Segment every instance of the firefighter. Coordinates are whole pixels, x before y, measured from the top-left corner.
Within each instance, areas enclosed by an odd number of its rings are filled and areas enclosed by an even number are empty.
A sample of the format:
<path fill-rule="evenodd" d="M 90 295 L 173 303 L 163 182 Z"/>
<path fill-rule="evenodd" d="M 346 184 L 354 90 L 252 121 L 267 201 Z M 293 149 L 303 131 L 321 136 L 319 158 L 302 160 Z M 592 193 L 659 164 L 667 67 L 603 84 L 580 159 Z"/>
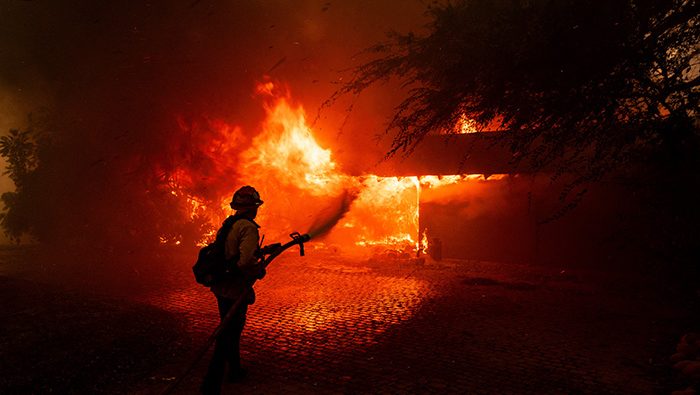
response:
<path fill-rule="evenodd" d="M 248 305 L 254 303 L 255 295 L 250 286 L 251 279 L 261 279 L 265 273 L 256 254 L 259 244 L 259 226 L 254 220 L 257 214 L 258 208 L 263 203 L 258 192 L 252 186 L 243 186 L 234 193 L 230 205 L 236 212 L 232 218 L 236 219 L 226 238 L 225 250 L 226 258 L 230 259 L 238 256 L 237 269 L 234 273 L 212 286 L 211 290 L 216 298 L 221 319 L 225 317 L 229 310 L 246 291 L 250 289 L 247 299 L 241 304 L 238 310 L 222 331 L 216 342 L 214 352 L 201 388 L 202 394 L 219 394 L 228 364 L 227 381 L 232 382 L 240 381 L 246 377 L 246 371 L 241 367 L 240 358 L 240 339 L 244 327 Z"/>

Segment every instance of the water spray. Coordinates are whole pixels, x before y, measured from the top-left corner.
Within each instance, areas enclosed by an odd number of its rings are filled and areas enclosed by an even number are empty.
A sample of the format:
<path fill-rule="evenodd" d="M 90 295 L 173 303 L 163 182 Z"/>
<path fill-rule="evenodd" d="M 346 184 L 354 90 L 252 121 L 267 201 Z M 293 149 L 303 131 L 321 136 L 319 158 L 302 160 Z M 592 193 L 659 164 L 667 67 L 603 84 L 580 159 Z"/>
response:
<path fill-rule="evenodd" d="M 329 233 L 345 215 L 349 210 L 351 205 L 358 196 L 358 192 L 354 190 L 344 190 L 343 193 L 338 196 L 328 207 L 317 214 L 315 219 L 312 223 L 307 233 L 313 238 L 317 239 Z"/>

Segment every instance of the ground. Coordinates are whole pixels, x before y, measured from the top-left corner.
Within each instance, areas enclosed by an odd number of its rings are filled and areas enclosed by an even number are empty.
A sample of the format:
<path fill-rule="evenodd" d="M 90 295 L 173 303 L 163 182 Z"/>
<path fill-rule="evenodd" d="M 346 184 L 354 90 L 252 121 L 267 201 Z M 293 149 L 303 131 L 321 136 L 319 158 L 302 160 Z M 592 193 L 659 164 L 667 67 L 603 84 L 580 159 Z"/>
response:
<path fill-rule="evenodd" d="M 668 359 L 681 335 L 692 325 L 693 314 L 681 304 L 667 298 L 658 281 L 639 272 L 621 272 L 458 260 L 435 261 L 385 257 L 368 260 L 345 258 L 310 249 L 303 258 L 290 251 L 273 262 L 265 279 L 256 284 L 257 301 L 250 309 L 242 343 L 242 358 L 250 373 L 246 382 L 225 385 L 223 393 L 309 393 L 642 394 L 665 393 L 682 383 L 669 366 Z M 168 267 L 158 267 L 159 278 L 150 270 L 128 269 L 129 276 L 113 276 L 110 282 L 98 269 L 92 274 L 58 275 L 55 264 L 40 263 L 34 254 L 8 249 L 0 251 L 1 340 L 0 393 L 161 393 L 182 374 L 217 323 L 214 298 L 207 290 L 193 282 L 188 258 L 174 259 Z M 196 393 L 210 354 L 173 390 L 176 394 Z"/>

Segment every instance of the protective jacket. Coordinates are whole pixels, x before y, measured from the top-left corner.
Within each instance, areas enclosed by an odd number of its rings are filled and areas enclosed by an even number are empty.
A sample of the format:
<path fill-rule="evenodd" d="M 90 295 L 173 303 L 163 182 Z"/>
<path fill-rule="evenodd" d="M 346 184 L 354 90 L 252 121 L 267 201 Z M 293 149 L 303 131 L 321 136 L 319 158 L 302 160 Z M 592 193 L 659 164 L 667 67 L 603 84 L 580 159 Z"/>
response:
<path fill-rule="evenodd" d="M 256 252 L 259 246 L 259 225 L 250 219 L 242 218 L 235 222 L 226 238 L 225 251 L 226 258 L 230 259 L 235 256 L 239 256 L 237 264 L 241 274 L 253 273 L 259 260 L 256 256 Z M 237 275 L 233 276 L 228 276 L 210 288 L 216 296 L 232 299 L 238 299 L 243 293 L 247 287 L 245 275 Z M 248 300 L 248 304 L 252 304 L 255 299 L 255 293 L 251 290 Z"/>

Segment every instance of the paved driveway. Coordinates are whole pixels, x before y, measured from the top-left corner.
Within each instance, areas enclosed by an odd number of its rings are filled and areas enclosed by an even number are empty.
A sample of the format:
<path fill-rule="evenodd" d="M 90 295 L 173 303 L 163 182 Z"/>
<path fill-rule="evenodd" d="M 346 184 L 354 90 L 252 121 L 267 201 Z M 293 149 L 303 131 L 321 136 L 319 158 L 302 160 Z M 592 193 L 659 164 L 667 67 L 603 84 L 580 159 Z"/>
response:
<path fill-rule="evenodd" d="M 251 373 L 248 381 L 225 388 L 232 393 L 479 393 L 646 394 L 661 390 L 658 374 L 663 371 L 667 354 L 682 332 L 687 313 L 656 300 L 642 279 L 621 281 L 614 276 L 520 265 L 462 261 L 426 262 L 392 259 L 364 261 L 309 254 L 304 258 L 288 255 L 275 261 L 267 277 L 256 285 L 258 301 L 251 307 L 243 341 L 243 359 Z M 213 297 L 205 290 L 191 283 L 187 269 L 179 280 L 175 273 L 170 291 L 141 294 L 137 299 L 181 315 L 195 344 L 199 344 L 216 324 Z M 168 379 L 179 374 L 191 352 L 159 373 L 145 392 L 162 387 Z M 180 389 L 183 394 L 195 390 L 206 364 L 206 359 Z"/>
<path fill-rule="evenodd" d="M 667 360 L 681 334 L 692 325 L 690 312 L 665 301 L 658 289 L 663 282 L 634 273 L 616 274 L 489 262 L 459 261 L 430 262 L 387 257 L 371 260 L 343 258 L 311 250 L 303 258 L 287 252 L 270 266 L 267 277 L 256 285 L 258 300 L 250 309 L 242 343 L 243 361 L 251 373 L 248 381 L 225 386 L 225 393 L 266 394 L 336 393 L 575 394 L 651 394 L 678 388 Z M 56 266 L 3 252 L 0 261 L 2 334 L 0 392 L 13 393 L 75 392 L 159 394 L 181 374 L 218 322 L 212 294 L 192 281 L 190 256 L 169 260 L 167 266 L 135 264 L 115 275 L 60 269 Z M 197 391 L 209 354 L 175 391 L 186 395 Z"/>

